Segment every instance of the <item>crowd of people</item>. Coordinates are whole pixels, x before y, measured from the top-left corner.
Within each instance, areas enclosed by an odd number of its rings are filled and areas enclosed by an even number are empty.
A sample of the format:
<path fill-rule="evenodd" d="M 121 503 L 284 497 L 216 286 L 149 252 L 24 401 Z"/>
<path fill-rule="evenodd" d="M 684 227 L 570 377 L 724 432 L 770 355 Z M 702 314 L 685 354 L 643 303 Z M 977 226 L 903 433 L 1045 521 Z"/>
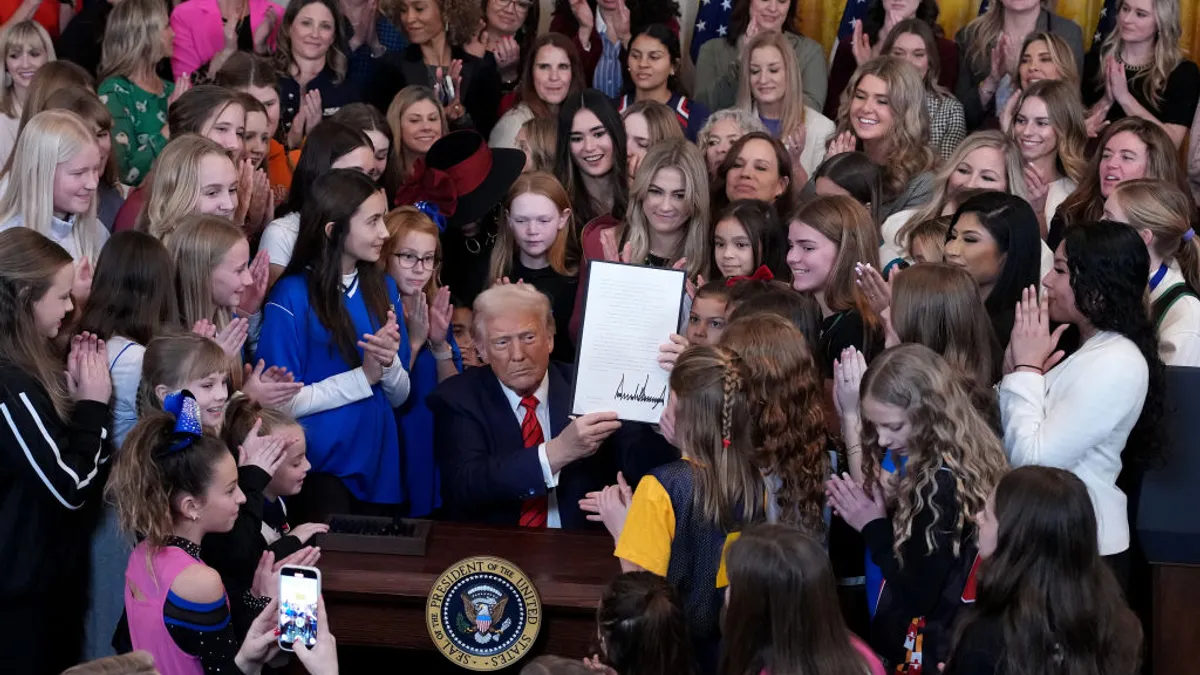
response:
<path fill-rule="evenodd" d="M 87 0 L 77 5 L 23 0 L 0 28 L 0 536 L 0 623 L 6 672 L 41 675 L 119 653 L 133 672 L 251 675 L 278 665 L 279 567 L 321 564 L 316 540 L 336 513 L 443 519 L 511 527 L 607 530 L 621 568 L 597 608 L 598 652 L 583 661 L 537 658 L 529 673 L 700 674 L 1135 674 L 1145 655 L 1132 578 L 1138 564 L 1128 491 L 1164 457 L 1164 366 L 1200 367 L 1200 68 L 1183 55 L 1179 0 L 1119 0 L 1111 31 L 1085 49 L 1081 27 L 1034 0 L 997 0 L 955 36 L 943 34 L 936 0 L 871 0 L 865 18 L 831 55 L 794 28 L 798 0 L 734 0 L 728 34 L 704 42 L 687 86 L 676 0 L 557 0 L 548 22 L 536 0 L 183 0 Z M 614 412 L 569 413 L 590 261 L 684 270 L 688 283 L 677 333 L 662 336 L 658 365 L 669 373 L 669 397 L 657 425 L 619 420 Z M 319 619 L 316 645 L 294 650 L 313 675 L 337 674 L 336 626 Z"/>

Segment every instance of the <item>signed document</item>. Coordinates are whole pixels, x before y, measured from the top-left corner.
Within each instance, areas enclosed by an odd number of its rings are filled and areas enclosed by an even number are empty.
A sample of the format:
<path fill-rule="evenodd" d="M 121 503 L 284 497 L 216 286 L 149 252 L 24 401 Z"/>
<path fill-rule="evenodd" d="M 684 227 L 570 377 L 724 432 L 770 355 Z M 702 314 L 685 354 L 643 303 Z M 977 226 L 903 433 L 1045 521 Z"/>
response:
<path fill-rule="evenodd" d="M 614 411 L 621 420 L 658 423 L 667 399 L 669 375 L 657 362 L 658 348 L 679 328 L 686 278 L 683 271 L 592 260 L 586 291 L 577 359 L 572 414 Z"/>

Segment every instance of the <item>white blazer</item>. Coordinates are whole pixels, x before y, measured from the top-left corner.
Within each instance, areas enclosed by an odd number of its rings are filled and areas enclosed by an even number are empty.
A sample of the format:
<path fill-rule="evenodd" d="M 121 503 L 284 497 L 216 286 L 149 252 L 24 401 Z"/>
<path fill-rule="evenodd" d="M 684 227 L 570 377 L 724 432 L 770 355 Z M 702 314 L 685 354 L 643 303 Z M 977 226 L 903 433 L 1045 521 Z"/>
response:
<path fill-rule="evenodd" d="M 1135 343 L 1113 332 L 1100 332 L 1083 344 L 1079 350 L 1044 375 L 1018 371 L 1005 376 L 998 387 L 1005 448 L 1013 466 L 1040 465 L 1070 470 L 1086 484 L 1097 516 L 1100 553 L 1109 556 L 1126 550 L 1129 545 L 1129 524 L 1125 494 L 1115 484 L 1122 467 L 1121 452 L 1142 411 L 1148 389 L 1149 367 Z"/>

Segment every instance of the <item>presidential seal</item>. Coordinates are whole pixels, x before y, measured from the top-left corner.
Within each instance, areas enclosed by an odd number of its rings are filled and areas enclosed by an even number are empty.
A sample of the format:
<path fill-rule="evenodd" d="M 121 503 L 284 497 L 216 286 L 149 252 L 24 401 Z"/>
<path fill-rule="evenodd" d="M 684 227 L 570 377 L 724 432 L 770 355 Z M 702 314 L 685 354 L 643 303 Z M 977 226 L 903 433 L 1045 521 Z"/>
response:
<path fill-rule="evenodd" d="M 510 562 L 500 558 L 481 556 L 464 559 L 447 569 L 433 585 L 427 603 L 427 624 L 430 636 L 440 652 L 458 666 L 475 671 L 493 671 L 513 665 L 528 652 L 536 640 L 542 619 L 540 599 L 533 584 L 520 569 Z"/>

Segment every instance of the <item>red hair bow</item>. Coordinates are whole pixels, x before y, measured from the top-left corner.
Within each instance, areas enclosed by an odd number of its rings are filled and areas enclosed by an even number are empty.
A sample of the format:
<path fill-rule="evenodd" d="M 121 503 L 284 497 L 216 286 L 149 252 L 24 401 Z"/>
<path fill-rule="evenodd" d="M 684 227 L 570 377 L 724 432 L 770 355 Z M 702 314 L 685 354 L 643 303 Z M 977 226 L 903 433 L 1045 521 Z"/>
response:
<path fill-rule="evenodd" d="M 761 265 L 752 275 L 746 276 L 735 276 L 726 280 L 726 287 L 731 287 L 740 282 L 745 281 L 769 281 L 774 280 L 774 276 L 770 269 L 765 265 Z"/>
<path fill-rule="evenodd" d="M 402 205 L 425 201 L 435 204 L 444 216 L 453 216 L 456 209 L 459 192 L 455 179 L 447 172 L 427 166 L 423 157 L 415 162 L 412 175 L 400 188 L 395 199 L 396 203 Z"/>

